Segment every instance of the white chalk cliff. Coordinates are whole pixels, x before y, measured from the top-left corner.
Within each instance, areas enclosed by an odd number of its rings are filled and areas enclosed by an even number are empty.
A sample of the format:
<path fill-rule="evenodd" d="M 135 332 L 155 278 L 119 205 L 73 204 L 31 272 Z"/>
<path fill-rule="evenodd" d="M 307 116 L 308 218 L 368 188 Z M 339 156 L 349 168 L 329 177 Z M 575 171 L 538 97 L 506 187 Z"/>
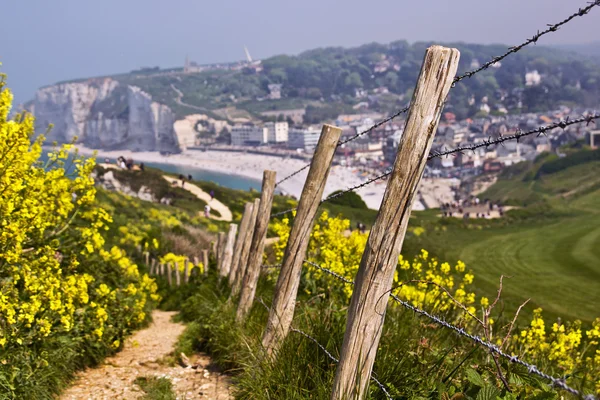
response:
<path fill-rule="evenodd" d="M 181 147 L 174 129 L 175 115 L 168 106 L 153 101 L 151 96 L 137 87 L 122 84 L 110 78 L 104 78 L 77 82 L 63 83 L 42 88 L 37 91 L 32 109 L 36 119 L 36 132 L 45 132 L 49 124 L 54 124 L 47 137 L 49 142 L 56 141 L 60 143 L 71 142 L 76 135 L 78 142 L 92 148 L 103 149 L 125 149 L 135 151 L 179 152 Z"/>

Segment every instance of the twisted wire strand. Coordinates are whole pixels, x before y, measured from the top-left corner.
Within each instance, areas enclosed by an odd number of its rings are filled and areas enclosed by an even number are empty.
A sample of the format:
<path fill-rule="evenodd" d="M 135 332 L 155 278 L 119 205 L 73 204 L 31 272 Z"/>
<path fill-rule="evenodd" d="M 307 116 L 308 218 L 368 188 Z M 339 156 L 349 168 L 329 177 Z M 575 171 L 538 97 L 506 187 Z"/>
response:
<path fill-rule="evenodd" d="M 328 357 L 330 359 L 337 364 L 339 363 L 339 360 L 332 355 L 329 351 L 314 338 L 306 333 L 293 327 L 290 330 L 303 336 L 315 343 Z M 392 400 L 392 397 L 385 387 L 376 377 L 372 375 L 371 378 L 383 392 L 384 392 L 388 399 Z"/>
<path fill-rule="evenodd" d="M 507 52 L 499 56 L 494 57 L 489 61 L 477 68 L 457 76 L 453 80 L 453 85 L 482 71 L 487 69 L 491 66 L 507 57 L 511 54 L 516 53 L 525 47 L 531 44 L 536 44 L 539 39 L 543 36 L 556 31 L 562 26 L 568 23 L 575 18 L 584 16 L 590 12 L 592 8 L 600 5 L 600 0 L 596 0 L 591 2 L 585 7 L 577 9 L 578 11 L 570 15 L 560 22 L 553 24 L 548 24 L 547 28 L 541 32 L 538 30 L 536 34 L 522 43 L 518 45 L 510 47 Z M 365 134 L 369 133 L 378 127 L 396 118 L 400 115 L 408 111 L 409 105 L 386 118 L 362 132 L 358 133 L 347 139 L 338 142 L 337 148 L 347 143 L 357 139 Z M 276 183 L 275 187 L 286 181 L 304 170 L 310 166 L 309 163 Z"/>
<path fill-rule="evenodd" d="M 483 142 L 471 145 L 459 147 L 453 149 L 440 152 L 432 152 L 427 158 L 428 161 L 432 159 L 450 155 L 467 151 L 473 151 L 479 148 L 500 144 L 507 141 L 514 140 L 518 142 L 520 138 L 536 134 L 539 136 L 551 130 L 558 128 L 564 129 L 569 126 L 585 122 L 589 125 L 591 123 L 595 123 L 596 119 L 600 118 L 600 113 L 596 113 L 574 119 L 567 118 L 546 126 L 541 126 L 531 130 L 525 131 L 517 130 L 515 134 L 504 136 L 499 136 L 498 138 L 485 140 Z M 322 200 L 320 204 L 339 197 L 349 192 L 357 190 L 390 175 L 393 170 L 390 168 L 383 173 L 360 184 L 349 188 L 343 191 L 330 196 Z M 272 215 L 271 219 L 294 211 L 298 208 L 296 207 Z"/>
<path fill-rule="evenodd" d="M 376 123 L 367 129 L 354 135 L 351 137 L 344 140 L 340 140 L 335 147 L 337 148 L 359 138 L 360 137 L 371 132 L 375 129 L 391 121 L 399 116 L 404 113 L 408 111 L 409 107 L 410 106 L 406 106 L 392 115 Z M 282 179 L 276 183 L 275 187 L 295 176 L 309 167 L 310 167 L 310 162 L 299 169 L 290 174 Z"/>
<path fill-rule="evenodd" d="M 454 78 L 453 84 L 455 84 L 466 78 L 470 78 L 477 73 L 482 71 L 488 68 L 497 62 L 500 61 L 510 55 L 519 51 L 523 48 L 532 43 L 536 44 L 541 37 L 549 33 L 558 31 L 557 30 L 562 26 L 566 24 L 575 18 L 586 15 L 593 7 L 600 5 L 600 0 L 598 0 L 588 3 L 588 6 L 581 8 L 576 12 L 556 24 L 549 24 L 547 28 L 541 32 L 538 30 L 536 34 L 531 38 L 528 39 L 524 42 L 516 46 L 510 47 L 507 52 L 500 56 L 495 57 L 478 68 L 467 72 Z"/>
<path fill-rule="evenodd" d="M 564 379 L 554 377 L 541 371 L 536 365 L 528 363 L 515 356 L 507 354 L 497 346 L 483 339 L 476 335 L 471 334 L 460 328 L 444 320 L 401 299 L 393 293 L 390 297 L 404 307 L 422 316 L 424 316 L 442 326 L 452 330 L 459 335 L 467 338 L 495 353 L 507 359 L 511 362 L 526 367 L 530 374 L 534 374 L 551 382 L 554 387 L 560 388 L 585 400 L 598 400 L 596 396 L 589 394 L 584 396 L 581 392 L 567 385 Z M 305 262 L 333 276 L 347 284 L 354 285 L 354 282 L 330 270 L 315 263 L 305 260 Z"/>

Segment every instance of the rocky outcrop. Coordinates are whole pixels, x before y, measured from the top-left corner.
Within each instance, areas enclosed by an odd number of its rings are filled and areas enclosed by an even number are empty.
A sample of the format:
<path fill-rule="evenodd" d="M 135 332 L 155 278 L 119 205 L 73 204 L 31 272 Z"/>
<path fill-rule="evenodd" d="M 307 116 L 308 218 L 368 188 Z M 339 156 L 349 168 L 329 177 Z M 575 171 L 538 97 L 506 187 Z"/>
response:
<path fill-rule="evenodd" d="M 92 148 L 112 150 L 117 149 L 125 149 L 135 151 L 179 152 L 181 147 L 174 129 L 174 115 L 170 108 L 152 100 L 151 96 L 137 87 L 123 84 L 109 78 L 63 83 L 43 88 L 37 91 L 32 110 L 36 117 L 36 132 L 45 132 L 50 123 L 54 126 L 47 136 L 48 140 L 63 143 L 71 142 L 77 136 L 77 142 Z"/>

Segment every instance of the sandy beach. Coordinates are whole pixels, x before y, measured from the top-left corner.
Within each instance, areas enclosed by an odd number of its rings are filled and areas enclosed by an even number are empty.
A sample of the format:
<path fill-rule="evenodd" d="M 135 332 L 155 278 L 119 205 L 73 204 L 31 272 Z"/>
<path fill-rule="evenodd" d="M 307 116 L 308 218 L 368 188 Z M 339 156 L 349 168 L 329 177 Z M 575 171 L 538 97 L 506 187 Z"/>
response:
<path fill-rule="evenodd" d="M 235 152 L 187 150 L 182 153 L 166 156 L 161 155 L 157 152 L 134 152 L 122 150 L 112 151 L 94 150 L 78 145 L 80 154 L 90 156 L 96 151 L 99 161 L 105 158 L 116 158 L 120 156 L 133 159 L 136 163 L 143 162 L 151 162 L 187 166 L 227 174 L 241 176 L 261 181 L 264 170 L 268 169 L 277 171 L 277 182 L 305 165 L 305 162 L 301 160 Z M 324 191 L 324 198 L 336 190 L 343 190 L 362 183 L 370 177 L 359 176 L 356 169 L 339 166 L 333 166 Z M 378 181 L 356 191 L 363 199 L 369 208 L 378 209 L 382 200 L 387 181 Z M 307 169 L 281 184 L 279 188 L 285 193 L 299 198 L 307 175 Z M 423 182 L 421 189 L 430 192 L 435 186 L 435 191 L 439 193 L 441 187 L 444 193 L 450 193 L 449 183 L 444 180 L 434 181 L 428 179 Z M 416 200 L 413 209 L 418 210 L 424 209 L 423 203 Z M 427 201 L 427 207 L 437 206 L 434 201 Z M 431 189 L 426 190 L 431 184 Z"/>

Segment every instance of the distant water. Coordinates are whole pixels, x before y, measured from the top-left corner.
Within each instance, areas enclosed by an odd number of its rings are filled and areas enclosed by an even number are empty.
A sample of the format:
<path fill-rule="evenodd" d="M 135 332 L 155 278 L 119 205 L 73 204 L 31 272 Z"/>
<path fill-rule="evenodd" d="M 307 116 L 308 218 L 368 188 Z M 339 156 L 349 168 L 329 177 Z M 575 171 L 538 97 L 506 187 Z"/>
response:
<path fill-rule="evenodd" d="M 166 172 L 179 175 L 180 174 L 185 176 L 192 175 L 193 180 L 206 181 L 210 181 L 218 184 L 224 187 L 246 191 L 251 188 L 261 191 L 261 182 L 253 179 L 237 175 L 232 175 L 209 171 L 193 167 L 162 163 L 144 162 L 145 166 L 159 169 Z M 44 149 L 41 158 L 46 163 L 48 150 Z M 96 163 L 104 163 L 104 158 L 99 156 Z M 111 163 L 116 163 L 116 159 L 110 159 Z M 70 166 L 68 160 L 65 166 Z"/>

